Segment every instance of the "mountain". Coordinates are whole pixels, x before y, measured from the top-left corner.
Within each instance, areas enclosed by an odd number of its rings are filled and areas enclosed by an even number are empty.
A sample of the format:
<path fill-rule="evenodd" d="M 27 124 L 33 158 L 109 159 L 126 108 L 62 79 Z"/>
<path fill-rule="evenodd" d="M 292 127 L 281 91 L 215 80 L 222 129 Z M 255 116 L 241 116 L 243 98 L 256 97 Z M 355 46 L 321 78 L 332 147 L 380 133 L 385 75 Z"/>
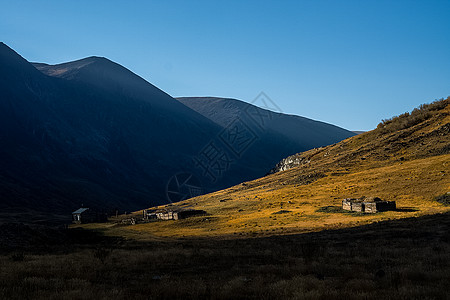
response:
<path fill-rule="evenodd" d="M 176 99 L 182 103 L 223 127 L 227 127 L 238 119 L 248 126 L 252 130 L 258 133 L 260 139 L 271 141 L 277 145 L 276 151 L 281 154 L 273 153 L 272 157 L 285 154 L 308 150 L 317 147 L 333 144 L 356 134 L 337 126 L 299 116 L 280 113 L 260 108 L 254 105 L 235 99 L 211 97 L 181 97 Z"/>
<path fill-rule="evenodd" d="M 356 134 L 333 125 L 298 116 L 283 114 L 260 108 L 254 105 L 235 99 L 207 97 L 182 97 L 177 100 L 224 128 L 215 145 L 225 153 L 228 159 L 239 164 L 239 169 L 230 168 L 227 175 L 242 178 L 240 182 L 258 178 L 265 175 L 280 159 L 294 153 L 332 144 Z M 234 136 L 240 136 L 234 139 L 238 142 L 233 144 L 227 140 Z M 235 144 L 244 144 L 243 148 Z M 241 174 L 248 174 L 245 176 L 238 176 Z"/>
<path fill-rule="evenodd" d="M 54 66 L 36 64 L 40 71 L 4 44 L 0 44 L 0 86 L 1 90 L 0 111 L 0 137 L 2 146 L 0 150 L 2 206 L 22 208 L 69 211 L 81 204 L 100 207 L 119 207 L 123 209 L 135 209 L 153 203 L 166 203 L 165 186 L 170 177 L 181 169 L 194 167 L 192 158 L 199 150 L 197 144 L 205 144 L 221 130 L 219 126 L 183 105 L 141 78 L 121 66 L 106 59 L 93 57 L 71 63 Z"/>
<path fill-rule="evenodd" d="M 222 114 L 235 119 L 229 124 L 221 123 L 183 104 L 119 64 L 102 57 L 92 57 L 56 65 L 30 63 L 2 42 L 0 48 L 0 169 L 0 207 L 10 215 L 17 212 L 37 216 L 36 212 L 67 214 L 81 205 L 107 210 L 117 208 L 127 211 L 180 200 L 231 186 L 243 181 L 263 176 L 281 158 L 304 149 L 333 143 L 352 134 L 333 126 L 301 118 L 282 116 L 283 122 L 278 122 L 279 115 L 238 102 L 239 106 L 233 111 L 223 108 Z M 270 115 L 273 119 L 267 128 L 251 118 L 253 111 Z M 305 134 L 292 134 L 300 128 Z M 327 130 L 334 130 L 340 134 L 330 134 Z"/>
<path fill-rule="evenodd" d="M 408 113 L 382 121 L 376 129 L 349 138 L 335 144 L 298 153 L 282 160 L 271 170 L 272 174 L 219 191 L 180 202 L 176 206 L 159 208 L 175 209 L 187 207 L 206 211 L 208 215 L 202 226 L 197 225 L 202 219 L 167 223 L 163 225 L 152 223 L 139 226 L 139 233 L 150 232 L 159 236 L 262 236 L 345 228 L 394 219 L 409 218 L 414 221 L 419 216 L 450 212 L 450 205 L 450 97 L 428 104 L 424 104 Z M 397 210 L 372 214 L 352 213 L 341 209 L 343 199 L 364 197 L 379 197 L 384 200 L 396 201 Z M 128 232 L 133 233 L 135 228 L 130 227 Z"/>

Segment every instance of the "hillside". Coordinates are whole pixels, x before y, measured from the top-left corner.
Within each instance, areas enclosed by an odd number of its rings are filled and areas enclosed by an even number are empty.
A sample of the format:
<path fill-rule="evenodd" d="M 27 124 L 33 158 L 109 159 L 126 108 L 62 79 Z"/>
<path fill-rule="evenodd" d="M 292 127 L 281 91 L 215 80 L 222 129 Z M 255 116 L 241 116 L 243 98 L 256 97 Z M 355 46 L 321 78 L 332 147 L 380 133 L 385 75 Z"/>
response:
<path fill-rule="evenodd" d="M 409 113 L 381 122 L 377 129 L 347 139 L 336 144 L 303 152 L 287 158 L 282 161 L 272 170 L 273 174 L 220 191 L 181 202 L 175 206 L 207 210 L 208 216 L 176 221 L 161 221 L 120 228 L 110 227 L 112 233 L 142 238 L 156 236 L 224 236 L 247 235 L 254 236 L 313 231 L 353 226 L 393 219 L 412 217 L 449 211 L 450 207 L 444 205 L 436 201 L 434 197 L 441 196 L 445 199 L 450 191 L 450 180 L 448 172 L 450 161 L 450 97 L 427 105 L 423 105 Z M 343 198 L 364 196 L 377 196 L 383 199 L 396 201 L 398 209 L 394 211 L 372 214 L 366 214 L 342 212 L 339 208 Z"/>

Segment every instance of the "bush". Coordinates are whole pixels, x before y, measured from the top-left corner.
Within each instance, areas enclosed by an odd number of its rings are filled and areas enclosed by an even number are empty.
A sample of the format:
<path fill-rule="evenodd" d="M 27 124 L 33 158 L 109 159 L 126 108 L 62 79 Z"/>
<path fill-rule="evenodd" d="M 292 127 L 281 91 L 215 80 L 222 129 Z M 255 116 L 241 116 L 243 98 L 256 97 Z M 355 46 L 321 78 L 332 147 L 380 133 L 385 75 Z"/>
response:
<path fill-rule="evenodd" d="M 333 213 L 346 213 L 350 211 L 345 210 L 338 206 L 325 206 L 317 209 L 316 212 Z"/>
<path fill-rule="evenodd" d="M 449 206 L 450 206 L 450 192 L 446 193 L 442 195 L 438 196 L 435 197 L 435 201 L 436 201 L 444 205 Z"/>
<path fill-rule="evenodd" d="M 377 129 L 382 129 L 388 132 L 392 132 L 404 129 L 413 126 L 422 122 L 428 119 L 433 116 L 433 112 L 438 111 L 446 107 L 450 102 L 450 97 L 447 97 L 447 99 L 440 99 L 428 104 L 422 104 L 417 108 L 416 108 L 410 113 L 406 112 L 398 116 L 395 116 L 389 119 L 384 119 L 378 124 Z"/>

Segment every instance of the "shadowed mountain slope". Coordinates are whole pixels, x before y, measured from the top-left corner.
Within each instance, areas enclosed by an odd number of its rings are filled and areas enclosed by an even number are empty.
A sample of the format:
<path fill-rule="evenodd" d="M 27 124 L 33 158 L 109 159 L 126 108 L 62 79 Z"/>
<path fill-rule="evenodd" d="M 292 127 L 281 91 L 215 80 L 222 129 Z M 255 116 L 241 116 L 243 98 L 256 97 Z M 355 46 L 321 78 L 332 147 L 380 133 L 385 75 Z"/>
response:
<path fill-rule="evenodd" d="M 329 134 L 326 129 L 337 127 L 305 119 L 303 131 L 310 131 L 311 140 L 285 133 L 296 131 L 286 127 L 297 126 L 295 122 L 281 124 L 276 122 L 267 127 L 253 124 L 240 113 L 223 108 L 225 114 L 241 117 L 236 123 L 224 125 L 186 106 L 122 66 L 105 58 L 91 57 L 67 63 L 52 65 L 37 63 L 31 64 L 1 42 L 0 47 L 0 168 L 0 204 L 11 215 L 16 211 L 24 213 L 31 211 L 68 213 L 82 204 L 106 210 L 115 209 L 130 210 L 184 199 L 206 191 L 213 191 L 262 176 L 281 158 L 304 149 L 335 142 L 345 137 L 346 131 L 341 130 L 342 136 Z M 257 107 L 246 105 L 246 112 Z M 278 115 L 264 111 L 276 119 Z"/>
<path fill-rule="evenodd" d="M 312 148 L 329 145 L 355 135 L 353 132 L 344 129 L 337 126 L 299 116 L 273 112 L 239 100 L 226 98 L 208 97 L 182 97 L 176 99 L 187 106 L 220 125 L 226 127 L 236 119 L 240 119 L 254 131 L 262 131 L 262 139 L 270 140 L 278 136 L 279 142 L 277 144 L 279 151 L 284 153 L 304 151 Z"/>
<path fill-rule="evenodd" d="M 1 129 L 0 136 L 2 144 L 0 159 L 2 170 L 1 175 L 2 205 L 51 210 L 70 210 L 82 204 L 101 207 L 137 208 L 150 203 L 165 203 L 165 186 L 169 178 L 181 168 L 193 168 L 192 157 L 199 151 L 198 144 L 204 144 L 220 131 L 221 127 L 188 108 L 126 69 L 104 58 L 91 58 L 64 65 L 65 73 L 58 65 L 53 72 L 51 66 L 40 64 L 36 66 L 45 73 L 59 75 L 55 77 L 46 76 L 4 44 L 0 44 L 0 85 L 1 89 L 0 114 Z"/>

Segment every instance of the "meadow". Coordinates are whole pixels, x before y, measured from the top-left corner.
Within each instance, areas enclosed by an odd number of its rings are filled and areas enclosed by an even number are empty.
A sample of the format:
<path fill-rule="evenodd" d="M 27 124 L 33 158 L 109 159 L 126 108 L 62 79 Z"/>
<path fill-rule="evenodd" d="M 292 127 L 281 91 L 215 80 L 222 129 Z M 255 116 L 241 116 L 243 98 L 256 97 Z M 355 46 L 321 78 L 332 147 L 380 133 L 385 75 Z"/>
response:
<path fill-rule="evenodd" d="M 168 238 L 150 241 L 143 241 L 105 236 L 98 232 L 87 231 L 82 229 L 68 229 L 62 242 L 47 243 L 42 239 L 36 244 L 2 250 L 0 257 L 0 299 L 127 299 L 132 298 L 155 299 L 271 299 L 275 298 L 294 299 L 449 299 L 448 286 L 450 279 L 450 213 L 434 215 L 387 221 L 351 228 L 292 235 L 250 238 Z"/>

